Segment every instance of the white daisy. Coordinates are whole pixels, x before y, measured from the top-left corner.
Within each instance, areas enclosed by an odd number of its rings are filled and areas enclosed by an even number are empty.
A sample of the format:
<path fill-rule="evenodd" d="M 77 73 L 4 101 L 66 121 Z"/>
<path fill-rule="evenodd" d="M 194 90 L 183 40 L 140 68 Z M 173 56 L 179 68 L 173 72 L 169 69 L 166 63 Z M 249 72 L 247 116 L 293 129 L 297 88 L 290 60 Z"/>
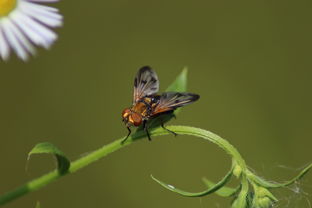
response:
<path fill-rule="evenodd" d="M 19 58 L 25 61 L 29 58 L 30 54 L 34 55 L 36 51 L 34 46 L 36 45 L 48 49 L 57 38 L 57 34 L 49 28 L 58 27 L 62 25 L 63 16 L 58 13 L 58 9 L 39 4 L 42 3 L 50 3 L 59 1 L 57 0 L 0 0 L 0 59 L 6 60 L 9 58 L 11 50 L 15 52 Z"/>

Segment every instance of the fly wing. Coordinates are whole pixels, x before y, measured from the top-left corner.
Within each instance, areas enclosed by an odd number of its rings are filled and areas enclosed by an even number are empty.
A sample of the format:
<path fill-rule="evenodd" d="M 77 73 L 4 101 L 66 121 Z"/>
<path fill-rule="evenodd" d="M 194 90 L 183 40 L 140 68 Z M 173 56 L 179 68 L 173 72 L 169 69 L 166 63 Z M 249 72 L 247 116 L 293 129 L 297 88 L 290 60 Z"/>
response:
<path fill-rule="evenodd" d="M 175 110 L 176 108 L 184 106 L 194 102 L 199 99 L 200 96 L 196 94 L 190 93 L 170 92 L 166 92 L 162 94 L 158 103 L 156 107 L 154 108 L 152 116 L 169 111 Z"/>
<path fill-rule="evenodd" d="M 134 83 L 133 103 L 134 104 L 139 100 L 144 97 L 147 96 L 152 95 L 158 92 L 159 88 L 159 81 L 157 75 L 154 70 L 149 67 L 150 66 L 146 66 L 141 68 L 140 68 L 135 78 Z"/>

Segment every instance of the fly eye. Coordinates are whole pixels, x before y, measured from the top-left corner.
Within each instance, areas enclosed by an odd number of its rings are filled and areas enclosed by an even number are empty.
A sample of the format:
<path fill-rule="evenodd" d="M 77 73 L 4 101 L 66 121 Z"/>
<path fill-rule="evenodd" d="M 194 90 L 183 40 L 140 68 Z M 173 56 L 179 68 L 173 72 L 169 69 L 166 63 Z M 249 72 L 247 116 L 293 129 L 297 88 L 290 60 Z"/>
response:
<path fill-rule="evenodd" d="M 122 117 L 124 118 L 128 116 L 131 112 L 130 109 L 127 108 L 123 110 L 122 113 Z"/>

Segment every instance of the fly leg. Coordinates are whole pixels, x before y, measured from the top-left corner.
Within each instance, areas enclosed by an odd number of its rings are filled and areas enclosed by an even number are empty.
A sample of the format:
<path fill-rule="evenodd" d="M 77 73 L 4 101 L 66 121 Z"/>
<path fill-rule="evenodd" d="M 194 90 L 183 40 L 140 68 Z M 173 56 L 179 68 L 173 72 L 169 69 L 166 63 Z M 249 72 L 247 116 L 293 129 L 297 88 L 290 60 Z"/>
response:
<path fill-rule="evenodd" d="M 127 140 L 131 133 L 131 129 L 128 127 L 127 126 L 128 131 L 128 135 L 126 137 L 121 143 L 121 144 L 125 144 L 123 143 Z"/>
<path fill-rule="evenodd" d="M 164 126 L 164 123 L 161 123 L 161 127 L 171 133 L 175 136 L 179 135 L 178 134 L 168 129 Z"/>
<path fill-rule="evenodd" d="M 143 123 L 143 128 L 147 135 L 149 141 L 151 141 L 151 139 L 148 129 L 147 124 L 147 120 L 144 120 Z"/>

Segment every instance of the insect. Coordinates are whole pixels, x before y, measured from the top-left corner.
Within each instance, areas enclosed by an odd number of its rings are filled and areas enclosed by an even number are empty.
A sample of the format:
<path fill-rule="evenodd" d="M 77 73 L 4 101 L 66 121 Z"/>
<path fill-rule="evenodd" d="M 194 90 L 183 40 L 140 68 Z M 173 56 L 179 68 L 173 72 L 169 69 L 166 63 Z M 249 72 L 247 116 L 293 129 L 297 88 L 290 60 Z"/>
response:
<path fill-rule="evenodd" d="M 144 130 L 146 133 L 149 140 L 151 139 L 148 129 L 147 122 L 150 120 L 165 114 L 171 114 L 174 110 L 178 108 L 189 104 L 198 100 L 200 96 L 196 94 L 184 92 L 165 92 L 159 95 L 157 93 L 159 89 L 159 81 L 157 75 L 153 69 L 148 66 L 143 66 L 145 67 L 140 68 L 136 75 L 134 82 L 133 99 L 132 106 L 123 110 L 122 113 L 122 119 L 126 126 L 128 130 L 128 136 L 121 142 L 124 143 L 131 133 L 130 127 L 134 126 L 137 127 L 142 125 Z M 168 131 L 176 135 L 176 133 L 164 127 L 164 123 L 161 123 L 161 126 Z"/>

